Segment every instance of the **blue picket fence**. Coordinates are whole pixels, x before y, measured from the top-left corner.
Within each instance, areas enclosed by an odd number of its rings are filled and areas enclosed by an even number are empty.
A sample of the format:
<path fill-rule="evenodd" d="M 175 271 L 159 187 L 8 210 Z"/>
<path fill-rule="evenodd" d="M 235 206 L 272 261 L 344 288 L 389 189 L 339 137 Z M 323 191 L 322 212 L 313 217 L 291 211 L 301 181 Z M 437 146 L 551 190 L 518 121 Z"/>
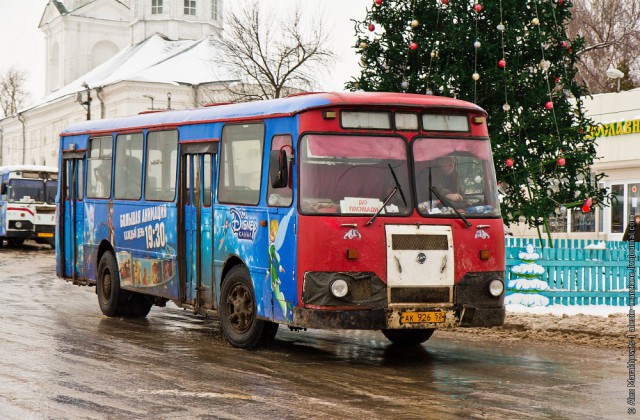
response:
<path fill-rule="evenodd" d="M 550 289 L 536 293 L 550 298 L 551 304 L 574 305 L 602 305 L 629 306 L 629 298 L 628 284 L 629 278 L 629 244 L 621 241 L 603 241 L 554 239 L 552 248 L 547 240 L 506 237 L 506 255 L 507 279 L 516 278 L 510 269 L 523 262 L 517 255 L 524 250 L 527 244 L 532 244 L 541 258 L 535 262 L 546 270 L 540 279 L 548 283 Z M 636 279 L 640 278 L 640 258 L 638 258 L 635 269 Z M 640 243 L 636 244 L 636 255 L 640 257 Z M 593 247 L 605 249 L 589 249 Z M 638 304 L 636 298 L 633 304 Z"/>

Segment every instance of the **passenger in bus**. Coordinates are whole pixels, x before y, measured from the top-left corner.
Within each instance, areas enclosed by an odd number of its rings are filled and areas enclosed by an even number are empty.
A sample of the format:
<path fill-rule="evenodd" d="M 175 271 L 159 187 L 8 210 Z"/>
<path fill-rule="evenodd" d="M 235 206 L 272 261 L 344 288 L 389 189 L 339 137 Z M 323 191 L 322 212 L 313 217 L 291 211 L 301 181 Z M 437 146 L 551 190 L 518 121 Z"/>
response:
<path fill-rule="evenodd" d="M 435 160 L 431 173 L 431 182 L 445 198 L 457 207 L 458 205 L 463 206 L 464 204 L 464 198 L 460 192 L 461 192 L 459 177 L 455 167 L 455 157 L 451 156 L 441 156 Z"/>

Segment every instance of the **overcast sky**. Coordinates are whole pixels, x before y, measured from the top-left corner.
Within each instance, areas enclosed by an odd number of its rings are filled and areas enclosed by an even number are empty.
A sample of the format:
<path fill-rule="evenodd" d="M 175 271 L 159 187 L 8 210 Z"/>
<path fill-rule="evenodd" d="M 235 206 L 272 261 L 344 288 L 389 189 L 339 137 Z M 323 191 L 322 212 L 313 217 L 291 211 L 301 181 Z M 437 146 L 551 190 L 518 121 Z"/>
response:
<path fill-rule="evenodd" d="M 38 25 L 48 0 L 0 0 L 0 72 L 4 72 L 10 65 L 15 65 L 26 70 L 28 75 L 28 89 L 34 98 L 40 98 L 44 93 L 44 36 Z M 305 8 L 312 8 L 312 14 L 323 9 L 328 21 L 327 28 L 331 30 L 331 44 L 335 50 L 338 60 L 331 74 L 320 80 L 323 90 L 342 90 L 345 82 L 358 73 L 358 59 L 352 46 L 355 41 L 352 19 L 363 19 L 366 7 L 372 4 L 374 0 L 325 0 L 314 2 L 307 0 L 302 2 Z M 273 10 L 291 6 L 294 0 L 261 0 L 259 1 L 273 3 Z M 227 0 L 228 3 L 239 0 Z"/>

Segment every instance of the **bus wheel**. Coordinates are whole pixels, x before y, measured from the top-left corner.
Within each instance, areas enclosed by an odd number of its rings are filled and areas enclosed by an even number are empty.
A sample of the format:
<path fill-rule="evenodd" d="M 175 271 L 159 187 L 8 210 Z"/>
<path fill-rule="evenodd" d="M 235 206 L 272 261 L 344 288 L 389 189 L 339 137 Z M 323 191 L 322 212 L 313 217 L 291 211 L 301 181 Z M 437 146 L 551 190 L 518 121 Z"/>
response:
<path fill-rule="evenodd" d="M 248 349 L 267 344 L 274 339 L 277 330 L 278 324 L 256 318 L 256 303 L 249 272 L 245 266 L 237 266 L 232 268 L 224 280 L 221 290 L 221 300 L 219 310 L 219 314 L 222 330 L 226 339 L 233 346 Z"/>
<path fill-rule="evenodd" d="M 115 317 L 123 314 L 122 306 L 125 302 L 127 297 L 124 292 L 120 288 L 118 267 L 115 258 L 111 252 L 105 252 L 101 258 L 98 267 L 96 291 L 98 298 L 100 308 L 103 314 L 110 317 Z"/>
<path fill-rule="evenodd" d="M 127 309 L 126 307 L 127 316 L 133 318 L 143 318 L 147 316 L 150 310 L 153 305 L 151 298 L 143 294 L 132 292 L 127 292 L 129 295 L 127 301 Z"/>
<path fill-rule="evenodd" d="M 434 332 L 434 329 L 383 329 L 382 332 L 388 340 L 396 344 L 408 346 L 418 345 L 428 340 Z"/>

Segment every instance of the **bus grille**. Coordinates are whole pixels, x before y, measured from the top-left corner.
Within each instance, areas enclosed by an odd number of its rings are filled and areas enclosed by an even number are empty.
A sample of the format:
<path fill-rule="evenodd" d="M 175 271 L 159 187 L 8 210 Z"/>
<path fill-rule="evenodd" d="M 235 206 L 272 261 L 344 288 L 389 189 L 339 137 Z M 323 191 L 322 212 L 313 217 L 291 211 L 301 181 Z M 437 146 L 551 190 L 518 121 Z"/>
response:
<path fill-rule="evenodd" d="M 448 287 L 437 287 L 421 288 L 414 287 L 410 288 L 390 288 L 390 304 L 407 303 L 437 303 L 450 302 L 450 293 L 451 289 Z"/>
<path fill-rule="evenodd" d="M 394 234 L 392 237 L 392 250 L 448 250 L 448 241 L 446 235 L 421 235 L 399 234 Z"/>

